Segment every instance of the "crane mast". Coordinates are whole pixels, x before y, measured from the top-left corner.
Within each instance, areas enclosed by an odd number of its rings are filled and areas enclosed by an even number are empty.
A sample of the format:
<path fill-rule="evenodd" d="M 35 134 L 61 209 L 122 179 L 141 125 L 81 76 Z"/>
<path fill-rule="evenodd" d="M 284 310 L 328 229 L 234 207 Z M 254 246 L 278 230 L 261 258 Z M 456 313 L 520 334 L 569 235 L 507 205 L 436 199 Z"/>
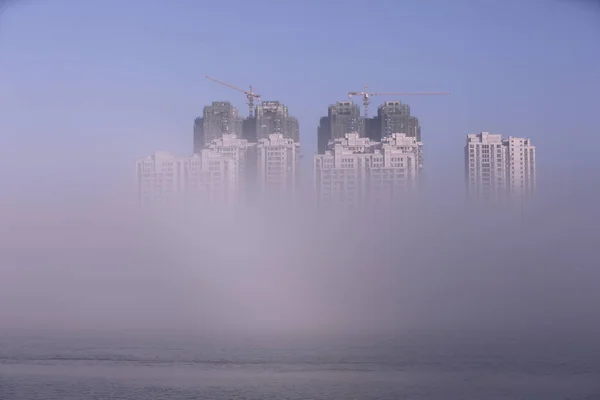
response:
<path fill-rule="evenodd" d="M 240 88 L 207 75 L 204 77 L 222 85 L 243 93 L 245 94 L 248 101 L 249 111 L 249 117 L 252 118 L 253 116 L 254 105 L 255 99 L 260 101 L 261 95 L 254 92 L 252 86 L 249 86 L 249 91 Z"/>
<path fill-rule="evenodd" d="M 361 96 L 364 110 L 364 117 L 368 119 L 368 110 L 370 103 L 370 96 L 383 95 L 402 96 L 425 95 L 448 95 L 451 93 L 445 92 L 368 92 L 368 85 L 365 85 L 364 90 L 360 92 L 349 92 L 347 96 L 351 99 L 355 96 Z"/>

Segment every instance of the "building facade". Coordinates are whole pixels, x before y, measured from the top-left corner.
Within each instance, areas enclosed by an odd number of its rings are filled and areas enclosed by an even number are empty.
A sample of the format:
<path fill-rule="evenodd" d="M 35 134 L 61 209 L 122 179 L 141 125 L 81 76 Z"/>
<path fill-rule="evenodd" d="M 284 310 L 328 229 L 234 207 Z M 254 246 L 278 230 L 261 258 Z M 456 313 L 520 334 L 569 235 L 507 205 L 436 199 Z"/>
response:
<path fill-rule="evenodd" d="M 473 197 L 490 201 L 501 201 L 533 194 L 536 186 L 536 169 L 535 165 L 536 157 L 535 146 L 533 146 L 530 139 L 511 137 L 503 139 L 502 135 L 485 132 L 474 134 L 468 134 L 465 149 L 465 170 L 468 193 Z"/>
<path fill-rule="evenodd" d="M 298 187 L 300 152 L 300 146 L 298 142 L 291 138 L 287 138 L 282 134 L 270 134 L 267 138 L 259 139 L 257 146 L 257 174 L 256 187 L 260 194 L 272 198 L 288 197 L 292 198 L 296 193 Z"/>
<path fill-rule="evenodd" d="M 233 134 L 224 134 L 221 138 L 213 140 L 207 147 L 210 153 L 217 154 L 222 158 L 232 160 L 234 177 L 237 187 L 237 197 L 236 201 L 241 204 L 245 203 L 252 194 L 252 190 L 256 179 L 257 165 L 257 143 L 251 143 L 246 139 L 242 139 Z"/>
<path fill-rule="evenodd" d="M 354 132 L 345 134 L 343 138 L 332 140 L 325 154 L 316 155 L 314 159 L 314 181 L 317 200 L 320 205 L 351 209 L 389 204 L 391 206 L 415 194 L 418 187 L 421 168 L 422 144 L 414 138 L 402 133 L 394 133 L 386 137 L 380 142 L 373 141 Z"/>
<path fill-rule="evenodd" d="M 243 119 L 239 115 L 238 111 L 230 102 L 222 101 L 217 101 L 208 106 L 205 106 L 203 110 L 203 116 L 194 120 L 194 153 L 198 153 L 214 140 L 219 138 L 224 134 L 233 134 L 242 138 Z"/>
<path fill-rule="evenodd" d="M 180 164 L 181 160 L 170 154 L 165 152 L 158 152 L 146 158 L 138 160 L 136 164 L 136 175 L 138 200 L 140 204 L 144 206 L 154 204 L 171 204 L 178 200 L 182 190 L 182 180 Z"/>
<path fill-rule="evenodd" d="M 237 109 L 228 102 L 218 101 L 204 107 L 202 116 L 194 119 L 193 153 L 198 154 L 215 140 L 219 139 L 224 135 L 234 135 L 238 138 L 246 140 L 250 143 L 257 143 L 259 139 L 266 139 L 271 134 L 280 134 L 297 142 L 299 141 L 299 123 L 297 118 L 289 115 L 287 106 L 277 101 L 264 101 L 255 107 L 254 117 L 241 118 Z"/>
<path fill-rule="evenodd" d="M 321 118 L 317 131 L 318 149 L 318 154 L 323 154 L 328 150 L 329 142 L 343 137 L 348 132 L 355 132 L 361 137 L 367 137 L 373 141 L 380 142 L 384 138 L 396 133 L 403 133 L 407 136 L 416 138 L 416 142 L 421 142 L 421 130 L 418 118 L 411 115 L 409 105 L 396 101 L 387 101 L 378 107 L 377 115 L 371 118 L 364 118 L 361 114 L 360 106 L 350 101 L 341 101 L 329 106 L 328 115 Z"/>
<path fill-rule="evenodd" d="M 287 106 L 277 101 L 262 101 L 256 108 L 255 116 L 256 130 L 256 135 L 257 141 L 264 139 L 268 139 L 271 134 L 280 134 L 285 138 L 291 139 L 295 142 L 299 142 L 299 124 L 297 119 L 289 115 Z"/>
<path fill-rule="evenodd" d="M 238 198 L 238 189 L 235 160 L 230 157 L 223 156 L 211 149 L 203 149 L 200 153 L 189 157 L 177 157 L 165 152 L 158 152 L 148 157 L 138 160 L 136 164 L 138 201 L 142 207 L 176 207 L 189 206 L 193 207 L 212 206 L 233 206 Z"/>
<path fill-rule="evenodd" d="M 380 144 L 375 150 L 368 165 L 369 199 L 370 204 L 388 205 L 406 202 L 416 195 L 419 188 L 420 176 L 423 165 L 423 146 L 415 137 L 402 133 L 394 133 L 383 138 Z"/>
<path fill-rule="evenodd" d="M 358 133 L 360 137 L 363 137 L 365 132 L 364 119 L 361 115 L 360 106 L 350 101 L 340 101 L 328 106 L 328 115 L 321 118 L 318 130 L 318 153 L 321 154 L 325 153 L 329 142 L 336 139 L 343 138 L 347 132 L 354 132 Z"/>
<path fill-rule="evenodd" d="M 387 101 L 378 107 L 377 116 L 373 119 L 378 119 L 378 123 L 374 127 L 379 131 L 373 133 L 372 138 L 376 140 L 386 137 L 395 132 L 405 133 L 408 137 L 412 137 L 416 138 L 417 142 L 421 142 L 421 130 L 418 118 L 410 115 L 410 106 L 399 101 Z"/>

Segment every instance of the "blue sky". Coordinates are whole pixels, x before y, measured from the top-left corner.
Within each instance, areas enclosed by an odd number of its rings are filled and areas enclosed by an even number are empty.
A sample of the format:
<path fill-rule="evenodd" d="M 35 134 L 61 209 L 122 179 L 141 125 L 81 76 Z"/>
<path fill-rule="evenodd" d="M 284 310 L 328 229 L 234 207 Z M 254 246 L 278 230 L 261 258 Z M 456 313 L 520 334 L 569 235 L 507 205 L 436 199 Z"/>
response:
<path fill-rule="evenodd" d="M 17 185 L 40 180 L 92 185 L 95 178 L 122 180 L 132 178 L 135 159 L 161 149 L 184 155 L 191 151 L 193 118 L 212 100 L 230 100 L 245 114 L 245 96 L 204 79 L 207 74 L 243 87 L 251 84 L 266 99 L 279 99 L 300 119 L 303 150 L 308 157 L 316 148 L 316 127 L 327 106 L 367 83 L 375 91 L 450 91 L 452 96 L 402 98 L 421 121 L 429 175 L 462 179 L 462 149 L 465 133 L 485 131 L 532 138 L 537 146 L 540 173 L 591 166 L 598 169 L 600 84 L 600 11 L 593 3 L 543 0 L 452 0 L 299 1 L 107 0 L 29 0 L 6 10 L 0 21 L 0 178 Z M 569 144 L 565 143 L 575 136 L 583 140 Z"/>

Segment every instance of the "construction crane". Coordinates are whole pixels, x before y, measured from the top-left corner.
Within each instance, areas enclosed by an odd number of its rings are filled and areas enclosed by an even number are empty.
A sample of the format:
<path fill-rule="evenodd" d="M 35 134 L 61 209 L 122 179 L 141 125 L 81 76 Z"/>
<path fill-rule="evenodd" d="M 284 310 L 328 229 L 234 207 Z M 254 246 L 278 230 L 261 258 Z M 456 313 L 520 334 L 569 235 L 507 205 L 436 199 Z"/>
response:
<path fill-rule="evenodd" d="M 242 89 L 207 75 L 206 78 L 220 84 L 245 94 L 248 100 L 249 112 L 249 117 L 253 117 L 254 103 L 255 99 L 260 101 L 261 96 L 253 91 L 251 84 L 249 87 L 249 91 Z"/>
<path fill-rule="evenodd" d="M 368 85 L 365 85 L 364 91 L 358 92 L 349 92 L 348 95 L 351 100 L 353 96 L 361 96 L 363 104 L 364 110 L 364 117 L 367 118 L 368 116 L 368 110 L 370 102 L 370 97 L 377 95 L 392 95 L 396 96 L 415 95 L 448 95 L 451 93 L 445 92 L 375 92 L 371 93 L 367 92 L 368 88 Z"/>

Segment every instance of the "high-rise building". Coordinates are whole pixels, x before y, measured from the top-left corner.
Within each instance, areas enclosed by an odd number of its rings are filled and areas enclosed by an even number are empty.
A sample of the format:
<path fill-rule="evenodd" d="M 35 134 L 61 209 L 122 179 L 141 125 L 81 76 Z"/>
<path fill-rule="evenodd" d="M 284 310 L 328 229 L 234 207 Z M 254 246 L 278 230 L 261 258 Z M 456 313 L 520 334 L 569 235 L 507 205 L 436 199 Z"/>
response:
<path fill-rule="evenodd" d="M 320 118 L 319 123 L 317 130 L 317 154 L 324 154 L 327 149 L 328 144 L 330 140 L 331 134 L 330 124 L 328 115 Z"/>
<path fill-rule="evenodd" d="M 299 143 L 300 137 L 299 122 L 297 118 L 292 116 L 288 116 L 285 121 L 285 128 L 283 136 L 289 138 L 295 141 L 293 142 Z"/>
<path fill-rule="evenodd" d="M 392 133 L 399 132 L 404 133 L 409 137 L 415 137 L 418 142 L 421 142 L 421 131 L 418 118 L 411 116 L 409 105 L 401 103 L 400 101 L 387 101 L 378 107 L 377 117 L 373 118 L 378 120 L 377 128 L 379 128 L 379 138 L 374 139 L 376 140 L 391 135 Z"/>
<path fill-rule="evenodd" d="M 269 134 L 266 138 L 259 139 L 257 146 L 257 186 L 260 192 L 270 198 L 280 197 L 282 196 L 289 197 L 294 195 L 297 189 L 299 172 L 300 147 L 298 142 L 291 138 L 287 138 L 282 134 Z"/>
<path fill-rule="evenodd" d="M 170 204 L 178 200 L 182 190 L 180 160 L 169 153 L 163 152 L 158 152 L 146 158 L 138 160 L 136 164 L 137 190 L 139 203 L 144 206 L 151 204 Z"/>
<path fill-rule="evenodd" d="M 332 205 L 338 208 L 354 209 L 367 206 L 390 204 L 401 201 L 416 193 L 421 167 L 422 144 L 412 137 L 402 133 L 393 133 L 378 143 L 356 133 L 346 133 L 343 138 L 332 140 L 325 154 L 316 155 L 314 161 L 314 180 L 318 203 L 325 205 Z"/>
<path fill-rule="evenodd" d="M 194 125 L 194 153 L 198 153 L 212 141 L 219 138 L 224 134 L 234 134 L 242 138 L 242 118 L 239 116 L 238 111 L 230 102 L 222 101 L 217 101 L 208 106 L 204 106 L 202 118 L 196 118 Z"/>
<path fill-rule="evenodd" d="M 253 115 L 252 117 L 247 117 L 243 119 L 242 126 L 242 138 L 247 140 L 250 143 L 257 143 L 257 128 L 256 119 Z"/>
<path fill-rule="evenodd" d="M 186 199 L 193 205 L 198 205 L 226 207 L 231 208 L 238 204 L 238 200 L 240 196 L 238 167 L 235 158 L 221 154 L 212 149 L 203 149 L 200 156 L 200 169 L 189 161 L 184 160 L 184 170 L 191 171 L 184 181 L 188 190 L 185 191 Z M 193 170 L 189 169 L 194 166 Z"/>
<path fill-rule="evenodd" d="M 210 149 L 204 149 L 190 157 L 177 157 L 165 152 L 158 152 L 146 158 L 136 161 L 138 198 L 140 205 L 145 206 L 175 206 L 190 205 L 199 207 L 209 205 L 230 206 L 234 205 L 238 195 L 235 160 L 231 157 L 223 156 Z"/>
<path fill-rule="evenodd" d="M 328 115 L 321 118 L 318 130 L 318 153 L 323 154 L 326 150 L 329 142 L 336 139 L 341 138 L 348 132 L 357 132 L 362 137 L 365 131 L 364 119 L 361 115 L 360 107 L 356 104 L 350 101 L 340 101 L 328 106 Z"/>
<path fill-rule="evenodd" d="M 346 208 L 356 208 L 366 203 L 367 194 L 368 192 L 366 174 L 366 166 L 369 162 L 373 148 L 377 144 L 368 138 L 360 137 L 358 133 L 350 133 L 341 138 L 335 139 L 329 143 L 327 151 L 323 154 L 316 155 L 314 159 L 314 181 L 317 198 L 319 205 L 331 205 Z"/>
<path fill-rule="evenodd" d="M 376 117 L 368 118 L 364 120 L 365 126 L 365 136 L 374 141 L 379 142 L 382 138 L 381 119 Z"/>
<path fill-rule="evenodd" d="M 377 115 L 371 118 L 365 118 L 361 115 L 360 106 L 350 101 L 341 101 L 329 106 L 327 116 L 320 119 L 317 135 L 318 139 L 318 154 L 325 154 L 330 141 L 341 138 L 348 132 L 358 133 L 360 137 L 367 137 L 373 141 L 379 142 L 384 138 L 394 133 L 404 133 L 409 137 L 415 137 L 417 142 L 421 142 L 421 130 L 418 118 L 410 115 L 410 107 L 398 101 L 388 101 L 379 106 Z"/>
<path fill-rule="evenodd" d="M 295 142 L 299 142 L 299 124 L 297 119 L 289 115 L 287 106 L 277 101 L 262 101 L 256 108 L 256 135 L 257 141 L 268 138 L 272 134 L 281 134 L 285 138 L 291 139 Z"/>
<path fill-rule="evenodd" d="M 383 205 L 407 200 L 417 194 L 419 186 L 419 180 L 423 162 L 422 151 L 423 147 L 422 143 L 417 141 L 416 137 L 410 136 L 404 133 L 393 133 L 382 139 L 381 143 L 376 149 L 368 166 L 369 193 L 370 203 Z"/>
<path fill-rule="evenodd" d="M 500 134 L 491 134 L 487 132 L 482 132 L 477 134 L 468 134 L 465 149 L 465 164 L 468 193 L 480 199 L 499 201 L 512 197 L 533 194 L 536 185 L 535 148 L 529 139 L 510 137 L 504 140 Z"/>
<path fill-rule="evenodd" d="M 249 143 L 248 140 L 239 138 L 233 134 L 224 134 L 221 138 L 213 140 L 207 147 L 212 153 L 220 155 L 221 158 L 233 160 L 233 169 L 237 186 L 237 192 L 238 196 L 237 200 L 240 204 L 245 202 L 252 188 L 256 178 L 256 169 L 257 165 L 256 152 L 256 143 Z"/>
<path fill-rule="evenodd" d="M 511 192 L 517 194 L 526 196 L 534 193 L 536 188 L 536 148 L 532 144 L 530 139 L 511 137 L 507 140 L 508 154 L 508 158 L 510 161 L 510 165 L 507 165 Z"/>
<path fill-rule="evenodd" d="M 204 131 L 203 126 L 203 118 L 199 117 L 194 119 L 193 140 L 193 154 L 199 154 L 204 147 L 205 143 Z"/>

